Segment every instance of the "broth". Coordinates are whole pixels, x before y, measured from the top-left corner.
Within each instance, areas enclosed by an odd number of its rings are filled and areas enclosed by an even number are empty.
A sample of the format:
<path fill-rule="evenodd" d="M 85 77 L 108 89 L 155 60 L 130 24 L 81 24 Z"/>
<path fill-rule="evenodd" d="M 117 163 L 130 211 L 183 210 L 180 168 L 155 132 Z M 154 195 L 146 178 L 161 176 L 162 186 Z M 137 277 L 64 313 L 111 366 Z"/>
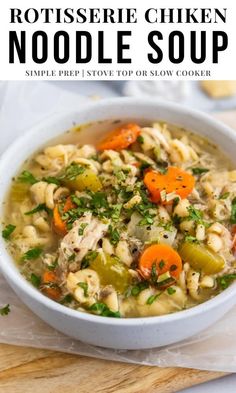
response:
<path fill-rule="evenodd" d="M 82 311 L 113 317 L 135 317 L 167 314 L 194 306 L 216 295 L 233 281 L 236 270 L 235 266 L 236 174 L 229 159 L 211 142 L 182 128 L 160 121 L 153 124 L 144 120 L 135 124 L 131 118 L 124 121 L 113 119 L 74 127 L 42 147 L 24 163 L 13 181 L 6 199 L 4 223 L 7 246 L 22 274 L 45 295 L 69 307 Z M 109 137 L 102 141 L 104 135 Z"/>

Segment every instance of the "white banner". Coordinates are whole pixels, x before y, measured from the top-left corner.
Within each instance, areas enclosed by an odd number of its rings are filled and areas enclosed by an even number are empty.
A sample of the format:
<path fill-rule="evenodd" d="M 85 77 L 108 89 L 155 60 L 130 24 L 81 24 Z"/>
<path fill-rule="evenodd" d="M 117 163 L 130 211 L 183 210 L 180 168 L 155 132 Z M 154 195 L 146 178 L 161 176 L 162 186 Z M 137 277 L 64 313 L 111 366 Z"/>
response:
<path fill-rule="evenodd" d="M 141 4 L 136 0 L 113 2 L 106 0 L 97 1 L 93 0 L 65 0 L 32 2 L 32 0 L 9 0 L 0 3 L 0 40 L 1 50 L 0 79 L 5 80 L 38 80 L 42 79 L 57 80 L 147 80 L 218 79 L 229 80 L 236 79 L 236 53 L 235 49 L 236 27 L 236 5 L 234 1 L 188 0 L 162 0 L 158 1 L 147 0 Z"/>

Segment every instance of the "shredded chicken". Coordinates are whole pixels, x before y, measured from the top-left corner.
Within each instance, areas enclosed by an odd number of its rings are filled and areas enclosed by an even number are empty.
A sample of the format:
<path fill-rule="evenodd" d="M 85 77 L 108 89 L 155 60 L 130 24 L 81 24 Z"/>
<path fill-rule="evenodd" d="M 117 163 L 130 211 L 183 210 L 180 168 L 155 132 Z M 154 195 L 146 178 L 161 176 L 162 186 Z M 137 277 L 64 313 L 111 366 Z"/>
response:
<path fill-rule="evenodd" d="M 101 222 L 96 218 L 92 217 L 92 213 L 85 213 L 83 217 L 79 219 L 74 222 L 73 227 L 65 236 L 62 240 L 59 249 L 59 266 L 63 266 L 68 265 L 68 260 L 70 261 L 71 256 L 74 255 L 73 259 L 73 263 L 79 265 L 85 255 L 91 250 L 95 250 L 99 240 L 102 239 L 108 228 L 108 223 Z"/>

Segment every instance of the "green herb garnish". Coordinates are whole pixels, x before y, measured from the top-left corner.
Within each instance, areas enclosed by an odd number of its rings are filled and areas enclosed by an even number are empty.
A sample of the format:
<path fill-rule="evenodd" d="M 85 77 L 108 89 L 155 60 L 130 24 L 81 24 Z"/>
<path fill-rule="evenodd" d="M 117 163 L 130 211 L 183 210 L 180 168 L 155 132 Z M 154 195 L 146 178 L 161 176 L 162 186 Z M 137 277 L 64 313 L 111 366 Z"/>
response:
<path fill-rule="evenodd" d="M 192 243 L 199 243 L 198 239 L 194 236 L 188 235 L 186 235 L 184 239 L 185 242 Z"/>
<path fill-rule="evenodd" d="M 52 213 L 51 209 L 50 209 L 45 205 L 47 204 L 40 204 L 38 205 L 33 209 L 30 211 L 23 213 L 26 215 L 32 215 L 36 213 L 42 211 L 46 211 L 50 216 Z"/>
<path fill-rule="evenodd" d="M 219 286 L 223 289 L 224 289 L 228 288 L 231 283 L 235 280 L 236 280 L 236 274 L 227 274 L 223 276 L 217 278 L 217 282 Z"/>
<path fill-rule="evenodd" d="M 88 297 L 88 284 L 85 282 L 79 282 L 77 285 L 81 288 L 82 288 L 84 292 L 84 296 L 87 297 Z"/>
<path fill-rule="evenodd" d="M 171 287 L 168 287 L 167 289 L 167 293 L 170 295 L 172 295 L 177 292 L 176 291 L 174 288 Z"/>
<path fill-rule="evenodd" d="M 221 194 L 218 199 L 220 200 L 224 200 L 228 198 L 230 196 L 230 192 L 226 192 L 222 194 Z"/>
<path fill-rule="evenodd" d="M 156 162 L 158 169 L 158 171 L 162 174 L 166 174 L 168 170 L 168 162 L 159 160 L 159 161 Z"/>
<path fill-rule="evenodd" d="M 61 181 L 57 178 L 52 176 L 47 176 L 49 177 L 43 177 L 42 180 L 50 184 L 55 184 L 59 186 L 61 185 Z"/>
<path fill-rule="evenodd" d="M 108 208 L 109 206 L 107 199 L 107 197 L 105 193 L 101 192 L 90 192 L 89 194 L 91 198 L 90 207 L 93 211 L 93 209 L 95 210 L 101 208 Z"/>
<path fill-rule="evenodd" d="M 144 281 L 142 282 L 140 282 L 136 284 L 136 285 L 131 288 L 131 292 L 130 292 L 132 296 L 138 296 L 140 293 L 141 292 L 149 287 L 149 286 L 148 282 Z"/>
<path fill-rule="evenodd" d="M 24 170 L 18 178 L 17 180 L 20 182 L 25 183 L 32 185 L 38 182 L 38 181 L 32 173 L 26 170 Z"/>
<path fill-rule="evenodd" d="M 64 298 L 59 302 L 62 304 L 71 303 L 73 299 L 72 295 L 70 294 L 65 295 Z"/>
<path fill-rule="evenodd" d="M 56 258 L 54 262 L 50 265 L 47 265 L 48 270 L 52 271 L 55 270 L 58 265 L 58 258 Z"/>
<path fill-rule="evenodd" d="M 71 181 L 75 180 L 76 179 L 78 175 L 83 174 L 86 169 L 86 168 L 74 162 L 73 162 L 68 166 L 66 167 L 64 173 L 58 177 L 59 180 L 63 180 L 65 179 Z"/>
<path fill-rule="evenodd" d="M 38 247 L 30 249 L 26 252 L 25 252 L 21 258 L 22 261 L 31 260 L 37 259 L 41 254 L 43 250 L 40 248 L 36 248 Z"/>
<path fill-rule="evenodd" d="M 81 269 L 85 269 L 85 268 L 89 267 L 90 263 L 91 262 L 98 256 L 98 252 L 96 251 L 89 251 L 84 257 L 82 260 L 81 265 Z"/>
<path fill-rule="evenodd" d="M 173 264 L 170 266 L 170 271 L 174 271 L 177 270 L 178 266 L 177 268 L 177 265 Z"/>
<path fill-rule="evenodd" d="M 11 310 L 10 309 L 10 305 L 8 304 L 4 306 L 5 307 L 0 308 L 0 314 L 1 316 L 5 316 L 9 314 Z"/>
<path fill-rule="evenodd" d="M 151 279 L 154 284 L 157 280 L 157 272 L 156 267 L 156 263 L 155 261 L 152 265 L 151 270 Z"/>
<path fill-rule="evenodd" d="M 121 183 L 126 180 L 127 176 L 124 172 L 125 171 L 120 170 L 116 170 L 115 172 L 114 170 L 114 175 L 115 175 L 118 181 L 119 184 L 119 182 Z"/>
<path fill-rule="evenodd" d="M 173 199 L 172 208 L 174 209 L 178 204 L 180 200 L 180 197 L 176 197 Z"/>
<path fill-rule="evenodd" d="M 100 302 L 96 302 L 98 303 L 95 303 L 91 306 L 89 308 L 90 311 L 94 311 L 97 314 L 102 316 L 111 317 L 120 318 L 121 316 L 119 312 L 118 311 L 116 312 L 111 311 L 106 304 Z"/>
<path fill-rule="evenodd" d="M 199 210 L 195 208 L 192 205 L 188 207 L 189 216 L 188 217 L 187 216 L 188 220 L 192 220 L 196 222 L 197 223 L 202 223 L 203 214 L 202 211 Z"/>
<path fill-rule="evenodd" d="M 118 228 L 113 228 L 112 225 L 109 225 L 108 228 L 108 233 L 110 241 L 113 245 L 117 245 L 117 243 L 118 243 L 120 239 L 120 235 L 117 229 Z"/>
<path fill-rule="evenodd" d="M 137 142 L 141 144 L 145 143 L 144 142 L 144 140 L 143 136 L 139 135 L 137 138 Z"/>
<path fill-rule="evenodd" d="M 119 220 L 122 208 L 122 204 L 115 204 L 117 205 L 113 205 L 112 208 L 111 215 L 111 219 L 115 222 L 117 222 Z"/>
<path fill-rule="evenodd" d="M 2 230 L 2 236 L 5 240 L 9 240 L 11 235 L 16 228 L 16 226 L 11 224 L 9 224 L 4 228 L 6 229 Z"/>
<path fill-rule="evenodd" d="M 232 224 L 236 224 L 236 197 L 232 200 L 231 211 L 230 221 Z"/>
<path fill-rule="evenodd" d="M 140 174 L 143 175 L 143 174 L 146 168 L 147 169 L 151 167 L 151 165 L 149 163 L 142 161 L 140 167 L 139 166 L 140 172 Z"/>
<path fill-rule="evenodd" d="M 176 283 L 175 282 L 175 279 L 172 277 L 170 277 L 158 283 L 157 281 L 156 286 L 156 287 L 161 288 L 166 286 L 167 285 L 171 283 L 172 284 Z M 177 267 L 175 266 L 177 265 L 171 265 L 175 267 L 175 269 L 172 270 L 177 270 L 176 269 Z M 171 270 L 173 269 L 169 269 Z"/>
<path fill-rule="evenodd" d="M 153 217 L 154 217 L 154 215 L 152 216 L 150 215 L 146 217 L 145 217 L 141 220 L 139 221 L 138 225 L 141 226 L 145 226 L 152 225 L 154 221 Z"/>
<path fill-rule="evenodd" d="M 152 295 L 147 299 L 146 304 L 149 305 L 153 304 L 153 303 L 161 294 L 162 293 L 157 293 L 159 294 Z"/>
<path fill-rule="evenodd" d="M 40 277 L 37 275 L 33 273 L 32 273 L 30 277 L 30 280 L 33 285 L 37 288 L 40 286 L 41 282 L 41 277 Z"/>
<path fill-rule="evenodd" d="M 160 270 L 161 269 L 165 266 L 165 264 L 164 259 L 163 261 L 162 259 L 159 263 Z"/>
<path fill-rule="evenodd" d="M 195 175 L 199 175 L 209 172 L 209 169 L 205 168 L 195 167 L 196 168 L 191 168 L 193 174 Z"/>
<path fill-rule="evenodd" d="M 73 253 L 68 257 L 68 262 L 71 262 L 75 260 L 76 255 L 77 254 Z"/>
<path fill-rule="evenodd" d="M 175 214 L 174 214 L 172 218 L 172 221 L 175 226 L 179 225 L 181 222 L 181 217 L 179 215 Z"/>
<path fill-rule="evenodd" d="M 88 223 L 82 223 L 80 226 L 79 230 L 78 231 L 79 236 L 83 236 L 85 228 L 88 226 Z"/>

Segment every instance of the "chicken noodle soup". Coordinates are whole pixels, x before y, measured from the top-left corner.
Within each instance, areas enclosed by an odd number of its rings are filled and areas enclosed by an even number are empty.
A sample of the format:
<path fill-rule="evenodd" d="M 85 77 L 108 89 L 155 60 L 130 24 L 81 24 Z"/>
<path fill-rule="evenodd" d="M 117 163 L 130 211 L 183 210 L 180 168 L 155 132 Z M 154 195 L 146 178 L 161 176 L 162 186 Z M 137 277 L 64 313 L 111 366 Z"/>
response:
<path fill-rule="evenodd" d="M 211 143 L 200 137 L 177 127 L 161 122 L 153 124 L 146 122 L 141 123 L 105 121 L 88 125 L 83 135 L 75 128 L 31 157 L 13 181 L 6 203 L 3 237 L 22 274 L 46 296 L 68 307 L 85 312 L 111 317 L 134 317 L 162 315 L 186 309 L 207 300 L 226 288 L 236 277 L 235 251 L 236 247 L 236 171 L 224 155 Z M 97 128 L 103 131 L 101 140 L 90 137 Z"/>

